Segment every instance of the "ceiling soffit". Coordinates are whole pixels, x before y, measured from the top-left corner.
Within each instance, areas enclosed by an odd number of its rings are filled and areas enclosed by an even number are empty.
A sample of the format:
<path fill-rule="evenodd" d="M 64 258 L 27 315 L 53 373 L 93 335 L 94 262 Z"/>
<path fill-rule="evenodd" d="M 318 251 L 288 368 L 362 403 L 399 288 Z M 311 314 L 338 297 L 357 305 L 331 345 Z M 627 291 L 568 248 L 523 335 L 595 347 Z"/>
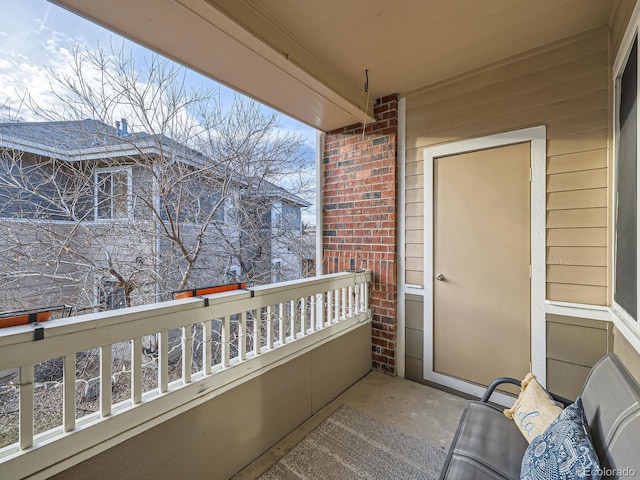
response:
<path fill-rule="evenodd" d="M 366 107 L 371 122 L 372 105 L 364 91 L 366 70 L 369 78 L 369 94 L 371 99 L 394 93 L 401 95 L 606 24 L 617 3 L 599 0 L 416 0 L 326 0 L 315 2 L 292 0 L 137 0 L 51 0 L 308 124 L 324 131 L 363 121 Z"/>

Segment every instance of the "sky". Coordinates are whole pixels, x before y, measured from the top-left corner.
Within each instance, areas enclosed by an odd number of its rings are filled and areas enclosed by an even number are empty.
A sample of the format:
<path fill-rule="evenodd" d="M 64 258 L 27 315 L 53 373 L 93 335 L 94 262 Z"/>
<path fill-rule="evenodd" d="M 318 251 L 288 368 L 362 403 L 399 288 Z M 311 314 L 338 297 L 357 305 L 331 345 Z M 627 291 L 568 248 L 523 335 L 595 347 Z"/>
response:
<path fill-rule="evenodd" d="M 39 105 L 48 106 L 55 104 L 55 99 L 50 92 L 50 75 L 48 70 L 61 74 L 70 70 L 69 62 L 75 47 L 94 49 L 101 47 L 109 49 L 111 44 L 118 50 L 121 46 L 133 55 L 137 62 L 141 62 L 151 54 L 148 50 L 78 16 L 44 0 L 0 0 L 2 11 L 0 18 L 0 119 L 15 118 L 17 113 L 23 121 L 37 121 L 26 109 L 20 107 L 20 98 L 28 91 Z M 228 88 L 195 72 L 187 71 L 186 77 L 187 87 L 215 89 L 222 105 L 230 105 L 235 93 Z M 315 150 L 316 133 L 314 129 L 281 114 L 281 129 L 302 135 L 308 148 L 304 155 L 313 155 Z M 263 106 L 266 111 L 271 111 L 269 107 Z"/>
<path fill-rule="evenodd" d="M 16 96 L 27 89 L 40 101 L 47 102 L 49 87 L 48 68 L 58 73 L 67 70 L 73 47 L 79 46 L 94 49 L 100 46 L 107 48 L 112 44 L 118 48 L 124 41 L 124 48 L 131 51 L 136 59 L 141 60 L 150 54 L 148 50 L 78 16 L 44 0 L 0 0 L 2 7 L 0 18 L 0 90 L 3 96 L 10 96 L 14 91 Z M 219 97 L 223 104 L 229 104 L 233 98 L 234 92 L 228 88 L 195 72 L 189 71 L 187 75 L 188 85 L 197 88 L 201 86 L 217 90 Z M 315 148 L 315 130 L 282 114 L 282 128 L 301 134 L 309 146 Z M 18 102 L 12 102 L 12 108 L 17 108 Z M 264 105 L 265 111 L 270 109 Z"/>

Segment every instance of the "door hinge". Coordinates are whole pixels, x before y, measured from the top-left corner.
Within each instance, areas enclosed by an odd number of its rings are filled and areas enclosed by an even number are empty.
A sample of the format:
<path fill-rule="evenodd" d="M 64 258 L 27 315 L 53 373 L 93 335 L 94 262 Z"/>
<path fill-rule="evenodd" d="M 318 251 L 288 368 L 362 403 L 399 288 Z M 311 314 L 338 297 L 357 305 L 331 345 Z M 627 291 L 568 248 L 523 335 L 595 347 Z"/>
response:
<path fill-rule="evenodd" d="M 530 263 L 529 268 L 529 277 L 532 278 L 532 267 Z"/>

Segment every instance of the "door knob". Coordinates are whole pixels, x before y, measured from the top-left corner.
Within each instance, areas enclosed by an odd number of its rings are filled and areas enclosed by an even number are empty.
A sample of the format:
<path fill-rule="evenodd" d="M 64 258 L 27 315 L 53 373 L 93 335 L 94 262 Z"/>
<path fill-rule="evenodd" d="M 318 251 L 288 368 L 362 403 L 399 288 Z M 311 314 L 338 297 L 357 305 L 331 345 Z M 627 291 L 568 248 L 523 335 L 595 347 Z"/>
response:
<path fill-rule="evenodd" d="M 441 273 L 438 273 L 435 277 L 436 280 L 439 281 L 443 281 L 445 280 L 445 276 Z"/>

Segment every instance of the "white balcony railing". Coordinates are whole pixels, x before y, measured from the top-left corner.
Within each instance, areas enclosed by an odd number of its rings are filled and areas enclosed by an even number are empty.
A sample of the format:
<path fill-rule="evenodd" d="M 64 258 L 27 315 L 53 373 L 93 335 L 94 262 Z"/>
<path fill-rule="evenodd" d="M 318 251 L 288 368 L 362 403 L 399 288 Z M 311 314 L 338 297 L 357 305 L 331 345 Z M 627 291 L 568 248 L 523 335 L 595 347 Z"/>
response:
<path fill-rule="evenodd" d="M 231 388 L 281 363 L 285 358 L 301 354 L 369 320 L 368 289 L 371 272 L 334 274 L 212 295 L 50 321 L 44 324 L 44 340 L 35 340 L 32 326 L 0 329 L 0 371 L 17 371 L 13 382 L 5 382 L 0 391 L 0 402 L 19 401 L 15 440 L 0 449 L 0 478 L 45 478 L 202 403 Z M 55 396 L 56 389 L 60 390 L 57 417 L 49 412 L 42 426 L 34 407 L 42 396 Z M 61 374 L 42 380 L 41 367 L 58 368 Z M 93 388 L 94 393 L 81 409 L 82 401 Z"/>

